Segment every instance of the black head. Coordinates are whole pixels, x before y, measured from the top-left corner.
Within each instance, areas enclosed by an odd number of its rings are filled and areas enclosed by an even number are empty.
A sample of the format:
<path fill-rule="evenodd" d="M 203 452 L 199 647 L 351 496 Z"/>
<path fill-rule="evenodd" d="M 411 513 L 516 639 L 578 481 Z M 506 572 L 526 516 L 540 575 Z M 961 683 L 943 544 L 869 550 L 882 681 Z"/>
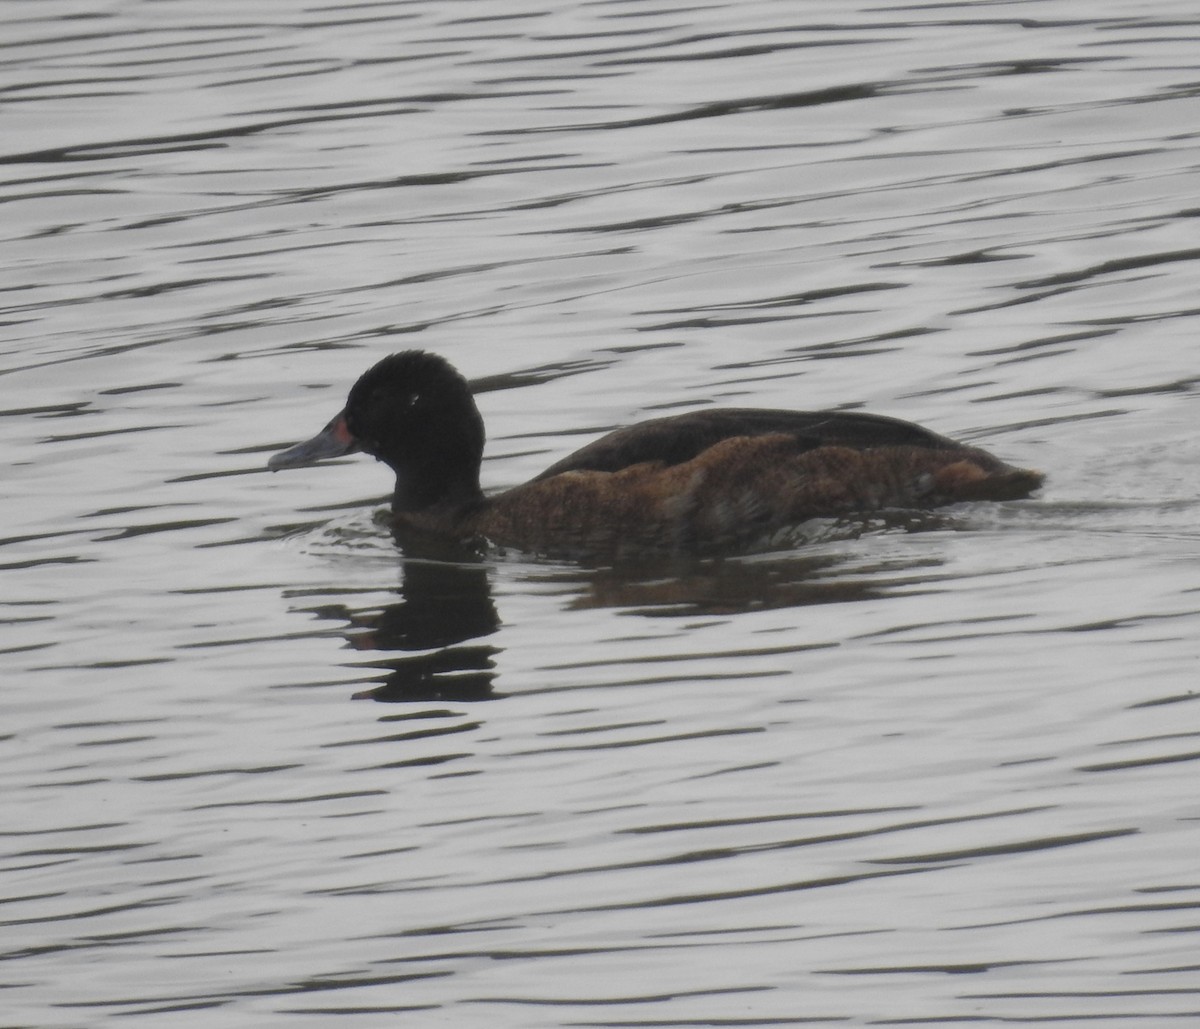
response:
<path fill-rule="evenodd" d="M 275 456 L 269 466 L 276 469 L 361 450 L 388 464 L 398 476 L 393 504 L 397 510 L 414 511 L 442 502 L 460 506 L 480 498 L 479 471 L 485 439 L 483 423 L 466 380 L 442 357 L 421 351 L 407 351 L 386 357 L 361 376 L 351 389 L 344 410 L 316 438 Z"/>

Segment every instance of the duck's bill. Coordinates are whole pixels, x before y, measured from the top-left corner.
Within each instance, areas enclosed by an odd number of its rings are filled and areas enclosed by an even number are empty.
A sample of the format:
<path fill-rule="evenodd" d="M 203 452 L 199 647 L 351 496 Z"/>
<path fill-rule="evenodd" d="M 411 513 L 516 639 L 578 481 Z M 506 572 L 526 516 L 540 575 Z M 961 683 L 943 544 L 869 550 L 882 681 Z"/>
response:
<path fill-rule="evenodd" d="M 359 441 L 351 434 L 346 425 L 344 414 L 339 414 L 317 435 L 286 450 L 276 453 L 268 460 L 267 468 L 273 471 L 285 468 L 306 466 L 322 460 L 344 456 L 359 451 Z"/>

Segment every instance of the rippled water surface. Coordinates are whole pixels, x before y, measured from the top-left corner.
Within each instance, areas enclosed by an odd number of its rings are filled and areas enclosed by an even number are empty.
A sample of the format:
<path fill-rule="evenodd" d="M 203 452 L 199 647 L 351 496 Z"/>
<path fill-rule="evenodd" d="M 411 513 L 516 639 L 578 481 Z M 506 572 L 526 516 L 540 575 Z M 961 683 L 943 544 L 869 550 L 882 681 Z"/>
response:
<path fill-rule="evenodd" d="M 514 0 L 346 4 L 11 0 L 0 10 L 3 518 L 4 807 L 0 835 L 3 1025 L 76 1028 L 142 1018 L 154 1026 L 399 1025 L 582 1026 L 1187 1023 L 1200 1018 L 1197 643 L 1200 633 L 1196 418 L 1200 20 L 1193 3 L 1060 0 L 926 4 L 568 2 L 529 9 Z M 704 405 L 861 408 L 916 420 L 1049 474 L 1040 498 L 826 537 L 786 554 L 617 570 L 499 555 L 478 566 L 403 559 L 378 517 L 390 482 L 369 459 L 269 476 L 265 456 L 321 427 L 358 373 L 386 352 L 418 346 L 446 355 L 476 384 L 489 431 L 485 486 L 517 484 L 610 426 Z"/>

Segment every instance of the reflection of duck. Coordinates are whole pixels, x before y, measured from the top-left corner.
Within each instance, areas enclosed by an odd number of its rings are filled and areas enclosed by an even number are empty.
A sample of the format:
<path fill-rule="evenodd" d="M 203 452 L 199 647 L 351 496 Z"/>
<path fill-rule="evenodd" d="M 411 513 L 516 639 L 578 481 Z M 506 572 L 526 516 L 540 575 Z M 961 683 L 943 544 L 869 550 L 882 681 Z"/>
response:
<path fill-rule="evenodd" d="M 498 630 L 500 622 L 491 594 L 488 566 L 481 563 L 455 563 L 447 561 L 405 560 L 398 601 L 357 611 L 343 605 L 324 605 L 315 611 L 345 624 L 345 636 L 350 646 L 361 653 L 376 655 L 360 667 L 374 670 L 370 680 L 376 684 L 354 696 L 382 701 L 471 701 L 496 699 L 493 687 L 496 648 L 481 641 Z"/>
<path fill-rule="evenodd" d="M 354 383 L 343 411 L 314 438 L 275 455 L 268 466 L 276 470 L 362 450 L 389 465 L 397 475 L 392 507 L 398 527 L 437 539 L 468 541 L 483 539 L 524 550 L 572 554 L 657 551 L 714 552 L 745 548 L 812 517 L 833 517 L 888 508 L 923 508 L 966 500 L 1024 498 L 1042 483 L 1040 473 L 1010 466 L 982 450 L 958 443 L 913 424 L 881 416 L 839 411 L 804 412 L 754 409 L 713 409 L 652 420 L 614 431 L 551 466 L 530 482 L 489 498 L 482 494 L 479 477 L 484 441 L 483 423 L 466 381 L 443 358 L 417 350 L 385 357 Z"/>

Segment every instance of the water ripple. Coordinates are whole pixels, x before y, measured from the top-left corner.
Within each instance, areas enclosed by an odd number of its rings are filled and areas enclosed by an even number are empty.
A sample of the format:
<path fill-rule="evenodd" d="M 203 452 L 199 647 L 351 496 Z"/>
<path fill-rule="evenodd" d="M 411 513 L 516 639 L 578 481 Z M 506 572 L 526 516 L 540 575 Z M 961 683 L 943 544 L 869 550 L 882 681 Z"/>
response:
<path fill-rule="evenodd" d="M 801 12 L 778 1 L 698 6 L 391 3 L 219 12 L 193 1 L 89 11 L 14 0 L 0 57 L 8 122 L 0 164 L 4 412 L 5 817 L 6 1021 L 47 1028 L 142 1014 L 181 1025 L 315 1015 L 373 1025 L 395 1012 L 466 1025 L 822 1024 L 1195 1019 L 1193 724 L 1197 626 L 1194 303 L 1195 13 L 1176 2 L 849 8 Z M 419 561 L 398 553 L 385 525 L 386 472 L 360 459 L 297 475 L 268 475 L 264 456 L 329 420 L 362 367 L 409 346 L 443 352 L 471 378 L 489 427 L 485 486 L 517 484 L 605 430 L 650 415 L 716 405 L 864 409 L 915 419 L 1050 473 L 1042 500 L 824 525 L 754 558 L 608 569 L 507 556 Z"/>

